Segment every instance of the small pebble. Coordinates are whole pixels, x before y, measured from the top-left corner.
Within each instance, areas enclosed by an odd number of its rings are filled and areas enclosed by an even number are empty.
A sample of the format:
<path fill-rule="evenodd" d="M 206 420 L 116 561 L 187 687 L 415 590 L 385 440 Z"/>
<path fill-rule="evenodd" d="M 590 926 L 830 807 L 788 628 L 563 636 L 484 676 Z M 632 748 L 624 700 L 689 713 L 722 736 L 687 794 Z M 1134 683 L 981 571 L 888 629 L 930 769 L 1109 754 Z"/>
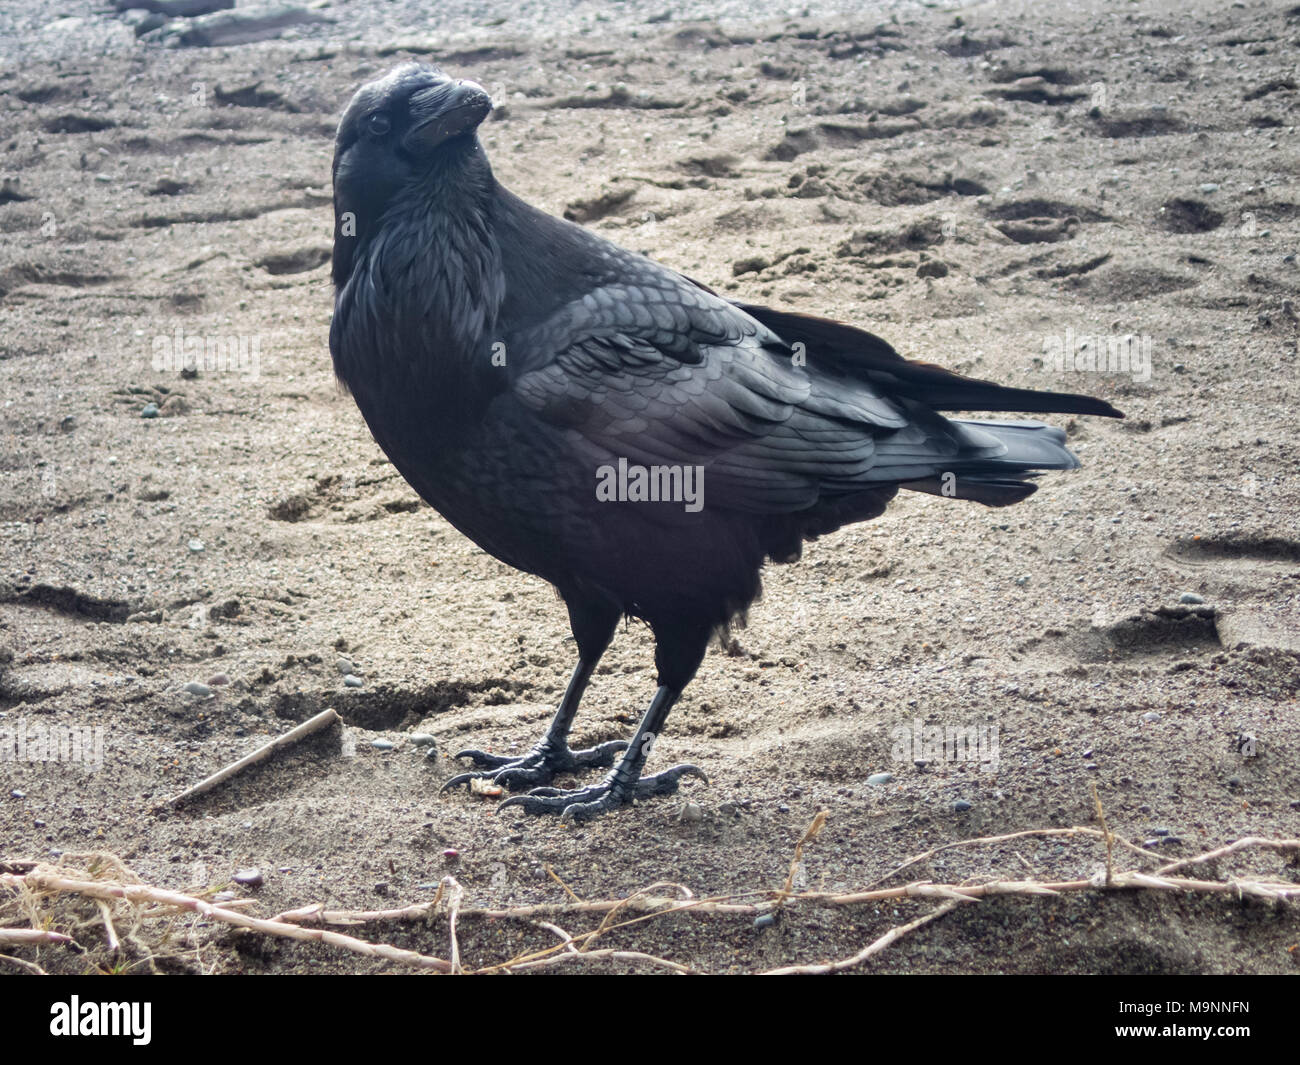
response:
<path fill-rule="evenodd" d="M 1158 712 L 1153 711 L 1142 714 L 1142 721 L 1150 723 L 1161 721 L 1161 714 Z"/>
<path fill-rule="evenodd" d="M 10 797 L 17 800 L 23 799 L 26 797 L 25 792 L 18 789 L 15 789 L 10 792 Z"/>
<path fill-rule="evenodd" d="M 355 672 L 355 666 L 349 658 L 340 656 L 336 662 L 336 666 L 339 672 L 343 674 L 351 674 Z"/>
<path fill-rule="evenodd" d="M 1171 833 L 1169 828 L 1165 827 L 1154 827 L 1149 830 L 1154 836 L 1169 836 Z"/>
<path fill-rule="evenodd" d="M 228 675 L 224 673 L 218 673 L 208 679 L 207 684 L 211 686 L 224 686 L 230 684 L 230 679 Z"/>
<path fill-rule="evenodd" d="M 233 901 L 240 897 L 240 893 L 232 890 L 223 890 L 213 897 L 213 902 L 221 903 Z"/>
<path fill-rule="evenodd" d="M 685 803 L 678 816 L 678 820 L 685 823 L 694 823 L 702 821 L 703 817 L 703 810 L 697 803 Z"/>
<path fill-rule="evenodd" d="M 1081 757 L 1087 758 L 1091 758 L 1093 755 L 1093 749 L 1089 748 L 1081 752 Z"/>
<path fill-rule="evenodd" d="M 956 812 L 965 812 L 972 809 L 972 803 L 963 799 L 953 802 L 953 810 Z"/>
<path fill-rule="evenodd" d="M 450 861 L 455 860 L 459 858 L 459 850 L 452 848 L 445 848 L 442 853 L 444 858 Z"/>
<path fill-rule="evenodd" d="M 1207 182 L 1200 185 L 1200 191 L 1204 194 L 1211 194 L 1218 191 L 1220 187 L 1219 184 L 1211 182 Z"/>
<path fill-rule="evenodd" d="M 754 928 L 759 929 L 766 928 L 775 925 L 776 919 L 773 914 L 763 914 L 757 917 L 754 922 Z"/>
<path fill-rule="evenodd" d="M 413 733 L 408 736 L 408 739 L 411 744 L 417 747 L 433 746 L 435 743 L 435 739 L 432 735 L 421 733 Z"/>
<path fill-rule="evenodd" d="M 184 684 L 183 691 L 201 698 L 206 698 L 212 694 L 211 688 L 207 685 L 196 681 L 192 681 Z"/>
<path fill-rule="evenodd" d="M 393 742 L 383 738 L 379 738 L 371 741 L 371 746 L 376 749 L 383 751 L 388 751 L 394 749 L 395 745 Z"/>
<path fill-rule="evenodd" d="M 188 549 L 193 553 L 202 553 L 205 549 L 205 543 L 200 539 L 195 538 L 188 541 Z"/>
<path fill-rule="evenodd" d="M 869 785 L 885 785 L 893 781 L 893 774 L 886 772 L 880 772 L 872 775 L 868 777 L 866 783 Z"/>
<path fill-rule="evenodd" d="M 1198 594 L 1189 592 L 1184 592 L 1179 597 L 1179 603 L 1190 605 L 1201 604 L 1205 602 L 1204 598 Z"/>
<path fill-rule="evenodd" d="M 1084 766 L 1086 771 L 1097 771 L 1099 767 L 1096 763 L 1090 762 Z"/>
<path fill-rule="evenodd" d="M 264 882 L 264 875 L 257 867 L 242 869 L 237 871 L 232 878 L 233 882 L 244 886 L 253 887 L 261 886 Z"/>
<path fill-rule="evenodd" d="M 1030 580 L 1028 575 L 1023 575 L 1016 578 L 1014 583 L 1018 586 L 1027 586 Z"/>
<path fill-rule="evenodd" d="M 1228 779 L 1227 784 L 1228 788 L 1235 788 L 1240 787 L 1241 781 L 1239 777 L 1233 776 Z"/>
<path fill-rule="evenodd" d="M 149 402 L 140 410 L 140 417 L 144 419 L 153 419 L 159 417 L 159 408 L 157 404 L 153 402 Z"/>
<path fill-rule="evenodd" d="M 353 674 L 348 674 L 343 678 L 343 682 L 346 687 L 358 688 L 364 685 L 363 679 Z"/>

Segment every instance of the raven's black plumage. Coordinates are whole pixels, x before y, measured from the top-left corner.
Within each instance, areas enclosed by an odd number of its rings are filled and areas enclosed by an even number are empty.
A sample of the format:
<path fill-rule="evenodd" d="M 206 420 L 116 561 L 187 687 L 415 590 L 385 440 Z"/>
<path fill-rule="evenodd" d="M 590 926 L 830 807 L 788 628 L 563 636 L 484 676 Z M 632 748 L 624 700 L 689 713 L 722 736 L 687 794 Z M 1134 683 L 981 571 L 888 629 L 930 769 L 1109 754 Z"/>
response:
<path fill-rule="evenodd" d="M 330 337 L 335 367 L 385 453 L 423 498 L 486 551 L 555 585 L 568 607 L 581 659 L 549 733 L 530 754 L 514 760 L 465 751 L 488 774 L 514 787 L 548 783 L 557 771 L 619 762 L 602 784 L 569 794 L 543 787 L 513 800 L 533 812 L 566 811 L 579 817 L 638 797 L 672 790 L 689 765 L 642 777 L 642 764 L 672 705 L 700 664 L 711 633 L 741 614 L 756 597 L 763 563 L 796 559 L 806 539 L 879 515 L 900 487 L 1004 506 L 1030 495 L 1037 471 L 1077 467 L 1060 430 L 1036 423 L 948 420 L 939 410 L 1045 411 L 1120 416 L 1110 405 L 1088 397 L 1010 389 L 902 358 L 883 340 L 840 323 L 723 299 L 697 282 L 527 205 L 496 183 L 475 132 L 491 106 L 482 88 L 409 63 L 359 90 L 340 123 L 334 166 L 336 307 Z M 623 615 L 643 618 L 654 630 L 660 687 L 633 741 L 572 753 L 566 735 L 587 681 Z M 702 468 L 702 508 L 671 501 L 609 501 L 598 498 L 597 479 L 622 460 L 628 467 Z"/>

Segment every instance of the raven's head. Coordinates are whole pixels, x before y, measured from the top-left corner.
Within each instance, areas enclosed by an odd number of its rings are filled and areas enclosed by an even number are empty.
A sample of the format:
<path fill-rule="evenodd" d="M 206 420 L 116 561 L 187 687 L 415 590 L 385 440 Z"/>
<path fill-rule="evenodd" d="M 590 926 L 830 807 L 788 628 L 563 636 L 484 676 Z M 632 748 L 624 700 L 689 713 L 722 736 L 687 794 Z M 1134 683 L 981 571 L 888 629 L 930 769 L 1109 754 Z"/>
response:
<path fill-rule="evenodd" d="M 492 108 L 487 91 L 473 82 L 456 80 L 427 65 L 412 62 L 400 65 L 383 77 L 367 83 L 355 93 L 340 122 L 336 140 L 334 163 L 335 244 L 333 274 L 335 284 L 342 284 L 350 274 L 354 248 L 396 198 L 411 187 L 432 188 L 453 175 L 457 163 L 483 158 L 475 132 Z"/>

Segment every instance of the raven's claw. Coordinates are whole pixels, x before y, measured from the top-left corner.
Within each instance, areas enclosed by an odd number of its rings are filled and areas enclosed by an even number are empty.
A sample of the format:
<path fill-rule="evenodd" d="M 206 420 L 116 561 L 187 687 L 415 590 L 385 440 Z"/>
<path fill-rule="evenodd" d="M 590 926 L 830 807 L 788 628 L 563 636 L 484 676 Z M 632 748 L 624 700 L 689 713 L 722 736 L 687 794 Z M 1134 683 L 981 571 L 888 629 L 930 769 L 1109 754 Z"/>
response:
<path fill-rule="evenodd" d="M 642 777 L 630 784 L 616 771 L 600 784 L 569 791 L 548 787 L 535 788 L 524 795 L 513 796 L 500 803 L 498 810 L 517 805 L 530 814 L 560 814 L 562 821 L 582 821 L 627 804 L 631 801 L 676 792 L 682 776 L 692 775 L 708 781 L 705 773 L 694 764 L 680 764 L 655 774 Z"/>
<path fill-rule="evenodd" d="M 557 774 L 587 768 L 607 768 L 613 766 L 616 755 L 628 747 L 628 741 L 615 739 L 592 748 L 574 751 L 565 746 L 557 747 L 543 742 L 522 756 L 509 757 L 494 755 L 475 749 L 460 750 L 452 757 L 472 759 L 478 770 L 457 775 L 442 785 L 441 791 L 479 779 L 486 779 L 514 790 L 548 784 Z"/>

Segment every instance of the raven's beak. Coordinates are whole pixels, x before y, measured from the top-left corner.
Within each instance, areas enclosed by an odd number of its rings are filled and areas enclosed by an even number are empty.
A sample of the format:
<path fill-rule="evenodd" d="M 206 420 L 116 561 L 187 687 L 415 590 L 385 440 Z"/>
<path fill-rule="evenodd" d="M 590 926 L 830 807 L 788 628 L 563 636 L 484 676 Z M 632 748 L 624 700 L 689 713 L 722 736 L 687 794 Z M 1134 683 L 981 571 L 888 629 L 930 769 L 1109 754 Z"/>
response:
<path fill-rule="evenodd" d="M 402 139 L 403 147 L 415 154 L 427 154 L 451 138 L 476 129 L 492 108 L 491 98 L 482 87 L 470 80 L 445 83 L 415 92 L 409 99 L 408 108 L 413 120 L 413 126 Z"/>

